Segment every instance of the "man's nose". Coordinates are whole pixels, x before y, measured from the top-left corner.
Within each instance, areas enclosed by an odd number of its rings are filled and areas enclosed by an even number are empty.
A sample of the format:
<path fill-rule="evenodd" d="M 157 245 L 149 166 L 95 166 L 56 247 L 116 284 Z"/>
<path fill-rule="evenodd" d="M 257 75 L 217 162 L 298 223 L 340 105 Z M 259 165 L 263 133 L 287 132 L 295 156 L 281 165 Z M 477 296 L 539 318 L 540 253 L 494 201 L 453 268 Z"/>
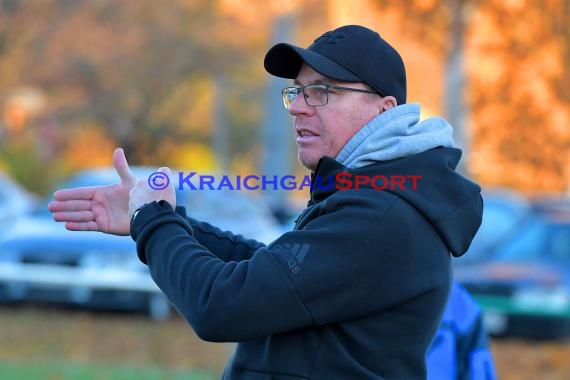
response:
<path fill-rule="evenodd" d="M 289 108 L 289 112 L 290 114 L 295 116 L 299 114 L 305 114 L 310 113 L 313 108 L 313 107 L 309 106 L 306 101 L 303 94 L 301 92 L 292 102 Z"/>

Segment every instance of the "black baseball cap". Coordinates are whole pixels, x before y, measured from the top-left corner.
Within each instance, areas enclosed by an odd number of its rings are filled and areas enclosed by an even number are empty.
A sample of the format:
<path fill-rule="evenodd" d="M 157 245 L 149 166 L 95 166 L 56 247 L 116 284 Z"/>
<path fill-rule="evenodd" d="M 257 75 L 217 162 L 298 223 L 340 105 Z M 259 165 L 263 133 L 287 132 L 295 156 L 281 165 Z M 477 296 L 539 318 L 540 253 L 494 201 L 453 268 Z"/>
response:
<path fill-rule="evenodd" d="M 394 96 L 399 104 L 406 104 L 406 75 L 404 62 L 398 52 L 376 32 L 365 27 L 357 25 L 347 25 L 325 33 L 318 38 L 306 49 L 286 43 L 280 43 L 272 47 L 265 56 L 264 64 L 265 70 L 274 76 L 291 79 L 296 78 L 304 62 L 316 71 L 323 75 L 336 80 L 350 82 L 363 82 L 383 96 Z"/>

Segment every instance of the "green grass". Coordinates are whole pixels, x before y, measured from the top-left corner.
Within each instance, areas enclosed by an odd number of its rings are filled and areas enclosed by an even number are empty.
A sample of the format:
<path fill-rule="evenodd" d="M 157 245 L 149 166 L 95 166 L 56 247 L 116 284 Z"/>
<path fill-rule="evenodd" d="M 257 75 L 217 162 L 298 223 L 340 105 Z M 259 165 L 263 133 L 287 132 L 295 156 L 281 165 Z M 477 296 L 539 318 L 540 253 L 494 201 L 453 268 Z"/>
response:
<path fill-rule="evenodd" d="M 0 380 L 120 380 L 206 380 L 214 380 L 218 378 L 213 371 L 201 370 L 178 370 L 155 366 L 151 367 L 136 367 L 114 364 L 110 365 L 106 364 L 84 364 L 60 362 L 34 363 L 29 363 L 23 362 L 0 362 Z"/>

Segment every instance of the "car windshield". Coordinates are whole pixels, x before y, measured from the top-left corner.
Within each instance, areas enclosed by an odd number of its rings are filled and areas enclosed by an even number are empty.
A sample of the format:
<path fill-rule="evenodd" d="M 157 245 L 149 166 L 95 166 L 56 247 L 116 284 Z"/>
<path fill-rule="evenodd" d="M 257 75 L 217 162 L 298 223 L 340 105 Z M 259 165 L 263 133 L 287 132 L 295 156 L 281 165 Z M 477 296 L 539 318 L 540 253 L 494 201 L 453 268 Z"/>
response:
<path fill-rule="evenodd" d="M 546 261 L 556 263 L 568 263 L 570 260 L 570 223 L 556 222 L 548 222 L 541 219 L 536 219 L 525 225 L 499 250 L 496 258 L 500 261 Z"/>
<path fill-rule="evenodd" d="M 474 238 L 467 254 L 454 260 L 454 264 L 463 265 L 482 261 L 489 258 L 493 253 L 493 247 L 514 233 L 516 226 L 524 220 L 529 213 L 527 204 L 522 200 L 512 194 L 506 195 L 495 195 L 492 193 L 484 197 L 484 205 L 482 217 L 482 222 L 479 230 Z"/>
<path fill-rule="evenodd" d="M 519 214 L 523 213 L 511 207 L 497 202 L 492 203 L 488 202 L 485 206 L 483 216 L 483 220 L 480 228 L 479 235 L 481 238 L 481 242 L 488 244 L 495 242 L 515 225 L 518 221 Z"/>

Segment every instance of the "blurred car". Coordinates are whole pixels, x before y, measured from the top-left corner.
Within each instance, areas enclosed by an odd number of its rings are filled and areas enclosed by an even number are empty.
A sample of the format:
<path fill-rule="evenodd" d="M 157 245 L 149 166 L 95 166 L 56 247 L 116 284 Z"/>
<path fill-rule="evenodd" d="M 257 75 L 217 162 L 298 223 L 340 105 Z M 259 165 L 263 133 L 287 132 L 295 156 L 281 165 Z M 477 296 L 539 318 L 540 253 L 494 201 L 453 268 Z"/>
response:
<path fill-rule="evenodd" d="M 5 173 L 0 170 L 0 228 L 6 224 L 11 222 L 16 218 L 31 213 L 34 209 L 39 201 L 38 197 L 34 195 Z"/>
<path fill-rule="evenodd" d="M 138 260 L 135 244 L 129 236 L 122 237 L 93 232 L 67 231 L 62 223 L 55 223 L 46 208 L 51 196 L 44 203 L 41 209 L 33 215 L 20 218 L 5 229 L 5 233 L 0 238 L 0 302 L 13 302 L 30 300 L 54 303 L 62 303 L 97 309 L 146 311 L 155 319 L 167 318 L 171 310 L 169 303 L 152 280 L 147 267 Z M 268 209 L 263 202 L 243 192 L 230 190 L 178 190 L 177 195 L 177 204 L 186 206 L 189 215 L 195 218 L 260 241 L 269 242 L 276 238 L 280 232 Z M 102 168 L 79 172 L 57 188 L 65 188 L 102 185 L 120 182 L 114 168 Z M 134 174 L 140 178 L 148 177 L 155 169 L 140 167 L 132 167 Z"/>
<path fill-rule="evenodd" d="M 147 267 L 138 260 L 135 244 L 130 237 L 83 231 L 67 231 L 62 224 L 53 222 L 46 218 L 21 218 L 11 227 L 9 233 L 0 238 L 0 302 L 7 303 L 22 301 L 36 301 L 74 305 L 95 309 L 134 311 L 146 312 L 155 319 L 162 320 L 169 316 L 171 308 L 169 302 L 152 280 Z"/>
<path fill-rule="evenodd" d="M 570 212 L 563 212 L 559 209 L 536 208 L 532 213 L 513 235 L 496 246 L 488 261 L 479 262 L 454 268 L 454 276 L 473 296 L 483 309 L 486 329 L 493 335 L 509 335 L 536 338 L 556 338 L 570 336 Z"/>
<path fill-rule="evenodd" d="M 533 209 L 540 212 L 546 212 L 550 214 L 566 214 L 570 213 L 570 195 L 565 197 L 561 196 L 536 196 L 530 199 L 531 204 Z"/>
<path fill-rule="evenodd" d="M 454 258 L 453 263 L 456 266 L 478 262 L 482 262 L 489 259 L 493 252 L 493 247 L 502 240 L 507 238 L 516 231 L 517 227 L 529 216 L 532 208 L 531 203 L 523 196 L 512 190 L 497 188 L 492 189 L 483 189 L 482 193 L 484 205 L 481 225 L 469 249 L 466 254 L 458 258 Z"/>

